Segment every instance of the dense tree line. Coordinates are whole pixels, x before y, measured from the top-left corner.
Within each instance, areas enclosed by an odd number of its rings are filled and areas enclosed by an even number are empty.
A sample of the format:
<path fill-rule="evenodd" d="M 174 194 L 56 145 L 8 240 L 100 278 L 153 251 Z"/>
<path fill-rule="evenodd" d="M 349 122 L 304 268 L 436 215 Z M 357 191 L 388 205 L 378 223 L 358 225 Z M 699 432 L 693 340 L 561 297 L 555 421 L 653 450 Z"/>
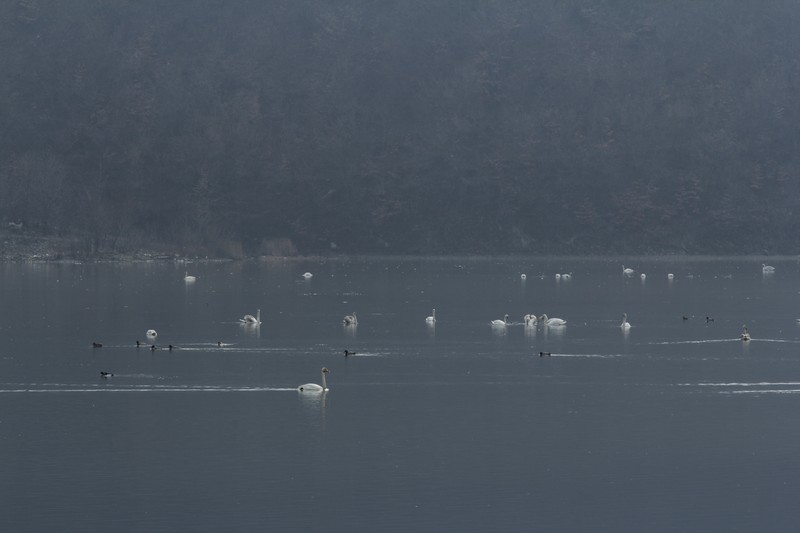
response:
<path fill-rule="evenodd" d="M 26 230 L 75 237 L 91 251 L 158 243 L 186 252 L 225 255 L 330 251 L 416 253 L 800 253 L 800 131 L 800 7 L 790 0 L 756 2 L 620 0 L 531 1 L 503 0 L 233 0 L 14 0 L 0 4 L 0 118 L 0 221 L 25 223 Z"/>

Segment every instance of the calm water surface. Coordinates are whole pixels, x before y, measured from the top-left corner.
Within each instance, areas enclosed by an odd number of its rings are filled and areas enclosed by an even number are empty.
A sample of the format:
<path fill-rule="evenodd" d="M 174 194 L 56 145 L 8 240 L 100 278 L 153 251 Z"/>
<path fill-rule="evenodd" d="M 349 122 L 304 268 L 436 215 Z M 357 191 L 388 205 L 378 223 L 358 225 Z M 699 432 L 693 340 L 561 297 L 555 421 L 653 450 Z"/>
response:
<path fill-rule="evenodd" d="M 800 491 L 800 264 L 796 258 L 771 259 L 775 274 L 762 275 L 761 259 L 404 259 L 388 258 L 297 262 L 85 264 L 0 264 L 0 528 L 5 531 L 273 531 L 306 529 L 328 531 L 786 531 L 796 529 Z M 524 327 L 526 312 L 567 319 L 565 328 Z M 298 384 L 320 381 L 321 367 L 329 367 L 327 394 L 298 393 Z M 136 346 L 150 327 L 158 331 L 156 351 Z M 242 327 L 238 318 L 261 309 L 261 327 Z M 358 327 L 343 327 L 341 317 L 357 311 Z M 508 312 L 512 323 L 500 329 L 489 324 Z M 738 339 L 743 323 L 748 325 L 752 341 Z M 622 313 L 628 313 L 630 331 L 620 329 Z M 184 283 L 184 270 L 197 276 L 196 283 Z M 633 276 L 622 275 L 622 263 L 637 270 Z M 436 307 L 435 328 L 424 321 Z"/>

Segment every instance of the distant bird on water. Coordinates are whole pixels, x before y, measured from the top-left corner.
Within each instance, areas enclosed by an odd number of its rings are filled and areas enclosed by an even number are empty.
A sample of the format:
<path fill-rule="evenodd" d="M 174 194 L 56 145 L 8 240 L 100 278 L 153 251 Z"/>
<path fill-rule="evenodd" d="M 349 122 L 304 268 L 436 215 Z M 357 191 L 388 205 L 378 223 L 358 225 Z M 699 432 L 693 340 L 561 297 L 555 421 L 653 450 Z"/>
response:
<path fill-rule="evenodd" d="M 749 341 L 751 338 L 750 334 L 746 325 L 743 325 L 742 330 L 740 337 L 742 341 Z"/>
<path fill-rule="evenodd" d="M 354 326 L 358 324 L 358 322 L 356 312 L 354 312 L 350 315 L 348 315 L 344 316 L 343 321 L 343 325 L 350 326 Z"/>
<path fill-rule="evenodd" d="M 260 309 L 258 309 L 255 316 L 248 314 L 244 315 L 244 317 L 240 318 L 240 323 L 246 325 L 261 325 L 260 314 Z"/>
<path fill-rule="evenodd" d="M 491 323 L 492 326 L 502 327 L 506 326 L 510 323 L 508 319 L 509 315 L 505 314 L 503 319 L 502 320 L 498 319 L 492 320 Z"/>
<path fill-rule="evenodd" d="M 430 316 L 426 317 L 426 322 L 427 324 L 432 325 L 436 323 L 436 312 L 435 307 L 433 310 L 432 308 L 432 313 Z"/>
<path fill-rule="evenodd" d="M 93 348 L 100 348 L 104 345 L 101 343 L 97 342 L 93 342 L 92 345 Z"/>

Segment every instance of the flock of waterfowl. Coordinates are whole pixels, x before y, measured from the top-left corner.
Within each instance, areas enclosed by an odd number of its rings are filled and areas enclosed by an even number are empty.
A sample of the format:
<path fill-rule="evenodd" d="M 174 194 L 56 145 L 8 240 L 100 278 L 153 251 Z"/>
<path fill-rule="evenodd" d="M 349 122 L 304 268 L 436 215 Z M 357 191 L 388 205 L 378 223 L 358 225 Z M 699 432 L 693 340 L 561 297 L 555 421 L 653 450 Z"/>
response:
<path fill-rule="evenodd" d="M 538 325 L 557 328 L 566 326 L 567 321 L 561 318 L 549 317 L 546 313 L 539 316 L 530 313 L 523 316 L 523 323 L 525 327 L 534 327 Z M 324 392 L 330 390 L 327 386 L 326 376 L 330 371 L 324 366 L 321 370 L 321 378 L 322 384 L 308 383 L 298 386 L 297 390 L 303 392 Z M 256 315 L 246 314 L 238 321 L 245 326 L 259 326 L 261 322 L 261 311 L 257 308 Z M 137 347 L 147 346 L 154 351 L 158 349 L 155 343 L 158 333 L 153 328 L 146 331 L 147 344 L 136 341 Z M 494 328 L 504 328 L 513 324 L 509 319 L 509 314 L 505 314 L 503 318 L 492 320 L 489 324 Z M 355 311 L 343 317 L 342 321 L 343 325 L 353 327 L 358 325 L 357 315 Z M 436 326 L 436 309 L 434 308 L 429 316 L 424 319 L 429 326 Z M 623 313 L 620 328 L 627 331 L 631 328 L 627 313 Z M 748 328 L 744 325 L 740 334 L 740 339 L 748 342 L 751 338 Z M 775 272 L 775 267 L 762 263 L 762 273 L 771 274 Z M 622 271 L 624 276 L 632 276 L 637 272 L 633 269 L 622 265 Z M 194 283 L 198 278 L 185 272 L 184 279 L 185 283 Z M 555 274 L 556 279 L 571 280 L 572 273 Z M 101 378 L 109 378 L 114 376 L 112 372 L 100 371 Z M 539 351 L 539 357 L 550 357 L 551 352 Z M 306 271 L 301 277 L 308 280 L 314 275 Z M 344 356 L 356 355 L 356 352 L 344 349 Z M 101 348 L 104 344 L 97 342 L 92 342 L 93 348 Z M 674 274 L 668 272 L 667 276 L 670 280 L 674 279 Z M 706 316 L 706 322 L 713 322 L 714 318 Z M 646 273 L 639 273 L 642 280 L 646 278 Z M 526 274 L 521 274 L 521 279 L 526 281 Z M 170 344 L 167 348 L 171 351 L 174 346 Z M 689 320 L 688 316 L 683 316 L 683 320 Z"/>

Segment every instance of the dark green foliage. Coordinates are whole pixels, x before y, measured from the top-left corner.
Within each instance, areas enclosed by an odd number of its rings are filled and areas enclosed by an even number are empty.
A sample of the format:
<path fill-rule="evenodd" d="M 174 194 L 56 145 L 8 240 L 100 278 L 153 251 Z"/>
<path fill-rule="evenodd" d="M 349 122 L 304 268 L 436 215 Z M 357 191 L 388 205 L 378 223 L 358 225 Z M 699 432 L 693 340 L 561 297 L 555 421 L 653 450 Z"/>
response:
<path fill-rule="evenodd" d="M 418 253 L 799 253 L 800 181 L 800 96 L 800 9 L 795 2 L 585 0 L 580 2 L 295 0 L 253 1 L 14 0 L 0 4 L 0 118 L 0 221 L 24 221 L 27 229 L 84 238 L 92 250 L 155 241 L 184 252 L 218 255 L 329 251 Z"/>

